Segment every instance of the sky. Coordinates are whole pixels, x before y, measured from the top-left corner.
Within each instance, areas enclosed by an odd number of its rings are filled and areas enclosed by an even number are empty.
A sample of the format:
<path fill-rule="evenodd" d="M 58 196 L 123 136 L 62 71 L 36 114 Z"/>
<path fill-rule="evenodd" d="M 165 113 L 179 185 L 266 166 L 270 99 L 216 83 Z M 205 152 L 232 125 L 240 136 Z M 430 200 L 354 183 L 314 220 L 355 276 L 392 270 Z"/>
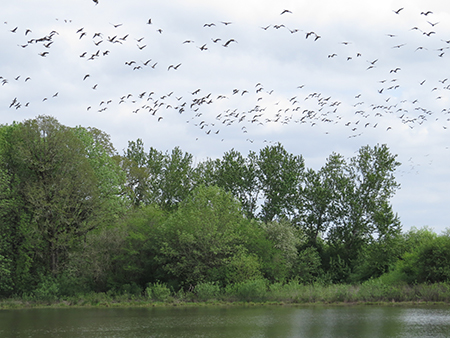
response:
<path fill-rule="evenodd" d="M 196 162 L 219 157 L 233 148 L 244 155 L 279 142 L 292 154 L 304 156 L 306 166 L 317 170 L 325 164 L 326 158 L 334 152 L 350 158 L 364 145 L 386 144 L 401 164 L 395 175 L 401 187 L 392 199 L 393 209 L 398 214 L 404 230 L 427 226 L 439 233 L 447 228 L 450 200 L 450 4 L 443 0 L 373 1 L 347 0 L 279 0 L 160 0 L 156 1 L 120 0 L 16 0 L 2 3 L 0 17 L 0 125 L 51 114 L 66 126 L 96 127 L 110 135 L 112 143 L 121 155 L 129 142 L 141 138 L 146 147 L 170 152 L 175 146 L 193 155 Z"/>

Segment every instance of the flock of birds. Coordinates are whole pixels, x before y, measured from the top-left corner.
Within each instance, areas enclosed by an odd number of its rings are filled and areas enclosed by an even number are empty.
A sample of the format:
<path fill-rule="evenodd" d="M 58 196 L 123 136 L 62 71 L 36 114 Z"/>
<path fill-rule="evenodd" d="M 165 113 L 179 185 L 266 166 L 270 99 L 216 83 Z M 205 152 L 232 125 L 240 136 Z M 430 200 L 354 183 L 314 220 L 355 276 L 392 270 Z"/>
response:
<path fill-rule="evenodd" d="M 114 65 L 135 79 L 149 79 L 148 83 L 139 90 L 123 92 L 112 98 L 103 92 L 94 96 L 87 94 L 85 110 L 96 114 L 127 108 L 130 114 L 149 114 L 157 122 L 163 123 L 169 112 L 175 113 L 206 135 L 220 135 L 223 128 L 236 125 L 242 133 L 247 134 L 252 126 L 274 124 L 306 124 L 312 126 L 338 124 L 348 129 L 348 138 L 360 136 L 368 128 L 383 128 L 387 133 L 395 127 L 394 121 L 400 121 L 411 129 L 430 121 L 440 120 L 443 129 L 447 129 L 450 118 L 450 106 L 445 106 L 449 96 L 450 84 L 443 68 L 441 79 L 420 78 L 415 84 L 401 76 L 404 71 L 402 64 L 387 64 L 393 60 L 383 60 L 383 56 L 372 58 L 360 50 L 354 41 L 335 41 L 324 46 L 325 37 L 320 32 L 290 27 L 285 23 L 269 24 L 258 28 L 262 34 L 274 33 L 291 35 L 296 43 L 308 43 L 308 47 L 323 43 L 316 58 L 332 63 L 329 67 L 347 67 L 350 63 L 352 74 L 358 72 L 360 79 L 374 78 L 371 92 L 356 91 L 345 98 L 338 92 L 332 95 L 314 90 L 315 86 L 306 81 L 291 88 L 288 96 L 273 86 L 258 82 L 246 87 L 234 86 L 220 92 L 207 88 L 174 89 L 163 92 L 158 83 L 163 77 L 184 72 L 194 65 L 182 60 L 173 63 L 167 60 L 177 57 L 153 59 L 152 55 L 156 41 L 163 40 L 167 29 L 157 26 L 153 17 L 141 24 L 146 26 L 148 33 L 142 36 L 134 36 L 126 30 L 126 23 L 111 23 L 107 30 L 91 31 L 84 27 L 76 27 L 72 20 L 57 20 L 65 26 L 64 34 L 55 29 L 44 35 L 34 34 L 34 27 L 20 27 L 11 22 L 5 21 L 3 30 L 15 37 L 15 47 L 25 51 L 28 58 L 42 58 L 42 67 L 60 57 L 61 50 L 55 47 L 64 42 L 62 35 L 71 37 L 65 43 L 85 49 L 75 56 L 77 64 L 87 62 L 88 66 L 82 64 L 79 68 L 95 70 L 79 74 L 77 83 L 92 92 L 99 92 L 102 86 L 109 86 L 108 81 L 101 81 L 105 74 L 97 71 L 88 63 L 101 63 L 115 55 Z M 401 41 L 398 33 L 387 33 L 382 38 L 384 48 L 397 50 L 411 57 L 444 60 L 450 55 L 450 32 L 440 31 L 439 22 L 433 20 L 433 11 L 417 12 L 418 24 L 401 33 L 415 34 L 412 40 Z M 219 48 L 238 51 L 244 47 L 238 37 L 226 32 L 236 23 L 228 21 L 200 23 L 209 39 L 188 39 L 177 41 L 178 48 L 185 48 L 202 56 L 213 51 L 213 55 L 220 53 Z M 8 101 L 0 103 L 3 108 L 20 111 L 36 104 L 58 99 L 63 93 L 56 91 L 34 102 L 23 99 L 29 82 L 36 81 L 31 74 L 20 73 L 9 78 L 0 74 L 0 96 Z M 405 93 L 412 88 L 427 95 L 427 102 L 412 98 Z M 405 8 L 391 10 L 392 20 L 396 20 L 404 14 Z M 285 8 L 279 13 L 280 20 L 295 13 Z M 20 89 L 5 96 L 1 92 L 13 85 Z M 435 110 L 436 104 L 431 101 L 442 101 L 440 112 Z M 152 83 L 152 72 L 158 72 L 157 80 Z M 248 136 L 247 141 L 253 142 L 252 136 Z M 219 31 L 224 36 L 217 36 Z"/>

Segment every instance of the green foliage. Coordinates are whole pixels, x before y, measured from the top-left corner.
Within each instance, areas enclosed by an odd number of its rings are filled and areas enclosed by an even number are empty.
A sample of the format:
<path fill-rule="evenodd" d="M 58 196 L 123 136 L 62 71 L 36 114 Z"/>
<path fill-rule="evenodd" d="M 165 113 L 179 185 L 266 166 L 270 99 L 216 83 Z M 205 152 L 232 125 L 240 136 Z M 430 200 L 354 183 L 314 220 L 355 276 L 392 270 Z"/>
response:
<path fill-rule="evenodd" d="M 88 234 L 83 242 L 76 251 L 72 251 L 65 266 L 65 275 L 76 284 L 83 285 L 91 290 L 105 292 L 109 288 L 118 288 L 117 278 L 123 277 L 124 272 L 118 266 L 116 261 L 124 247 L 127 233 L 123 227 L 104 228 L 93 231 Z M 122 278 L 119 284 L 125 284 L 134 280 Z"/>
<path fill-rule="evenodd" d="M 450 280 L 450 237 L 446 234 L 438 236 L 426 228 L 420 230 L 412 229 L 406 236 L 406 245 L 410 249 L 403 254 L 401 259 L 397 264 L 398 273 L 409 283 L 432 283 L 445 282 Z M 409 245 L 416 245 L 412 247 Z"/>
<path fill-rule="evenodd" d="M 168 216 L 159 208 L 155 206 L 150 205 L 129 211 L 128 216 L 121 221 L 120 226 L 124 232 L 118 251 L 114 253 L 113 260 L 114 272 L 109 274 L 108 280 L 110 284 L 120 284 L 129 282 L 133 282 L 142 286 L 149 282 L 154 282 L 165 278 L 165 274 L 161 269 L 156 259 L 159 254 L 159 246 L 164 237 L 164 227 L 162 226 Z"/>
<path fill-rule="evenodd" d="M 2 296 L 10 294 L 14 286 L 13 277 L 14 267 L 11 256 L 11 250 L 14 244 L 14 224 L 11 219 L 11 215 L 17 202 L 11 189 L 12 176 L 8 173 L 5 153 L 7 149 L 7 143 L 8 133 L 12 132 L 13 127 L 0 126 L 0 296 Z"/>
<path fill-rule="evenodd" d="M 169 288 L 168 288 L 166 284 L 160 282 L 156 282 L 156 283 L 149 284 L 145 290 L 145 292 L 148 298 L 153 300 L 160 301 L 167 301 L 171 294 L 171 292 Z"/>
<path fill-rule="evenodd" d="M 397 217 L 392 211 L 389 200 L 399 186 L 396 182 L 393 173 L 399 164 L 385 145 L 372 147 L 365 146 L 360 149 L 357 155 L 350 159 L 349 163 L 342 161 L 334 161 L 339 170 L 333 170 L 332 178 L 334 190 L 330 209 L 332 221 L 328 228 L 326 237 L 328 256 L 332 258 L 330 262 L 330 269 L 335 281 L 349 281 L 359 257 L 366 246 L 377 239 L 398 234 L 401 227 Z"/>
<path fill-rule="evenodd" d="M 291 219 L 294 217 L 297 209 L 300 186 L 304 172 L 304 161 L 302 157 L 289 154 L 280 143 L 274 146 L 268 146 L 261 150 L 256 160 L 258 167 L 258 175 L 264 199 L 261 212 L 261 218 L 265 223 L 276 219 L 285 217 Z"/>
<path fill-rule="evenodd" d="M 233 194 L 241 203 L 243 209 L 248 218 L 256 218 L 257 201 L 260 188 L 258 177 L 258 170 L 256 160 L 256 154 L 251 151 L 246 159 L 240 153 L 235 150 L 228 151 L 230 152 L 225 153 L 222 159 L 217 161 L 214 173 L 215 177 L 214 184 Z"/>
<path fill-rule="evenodd" d="M 335 255 L 331 255 L 328 268 L 327 273 L 332 282 L 336 284 L 341 284 L 346 283 L 349 279 L 351 275 L 351 268 L 348 263 L 345 259 L 341 258 L 339 254 Z"/>
<path fill-rule="evenodd" d="M 211 300 L 215 299 L 219 297 L 221 293 L 221 289 L 218 283 L 212 282 L 204 282 L 197 284 L 194 289 L 194 292 L 197 296 L 198 300 L 203 301 Z"/>
<path fill-rule="evenodd" d="M 53 301 L 57 299 L 60 294 L 59 285 L 58 281 L 53 277 L 49 275 L 40 277 L 40 281 L 35 288 L 32 293 L 33 298 L 39 301 Z"/>
<path fill-rule="evenodd" d="M 282 220 L 278 221 L 271 221 L 267 223 L 264 223 L 261 225 L 266 233 L 268 238 L 273 244 L 274 248 L 280 251 L 284 259 L 286 268 L 289 270 L 291 270 L 297 260 L 298 254 L 297 247 L 304 241 L 304 237 L 298 229 L 293 227 L 287 220 Z"/>
<path fill-rule="evenodd" d="M 399 233 L 392 233 L 378 238 L 362 248 L 358 257 L 355 263 L 355 267 L 352 275 L 350 279 L 353 282 L 361 282 L 373 278 L 377 278 L 395 269 L 395 266 L 402 252 L 402 245 L 404 241 Z"/>
<path fill-rule="evenodd" d="M 293 277 L 300 282 L 307 284 L 315 282 L 319 280 L 323 275 L 322 264 L 320 255 L 315 247 L 307 247 L 299 251 L 295 264 L 293 267 Z"/>
<path fill-rule="evenodd" d="M 174 279 L 187 285 L 210 281 L 224 280 L 225 269 L 230 260 L 239 252 L 246 239 L 241 237 L 241 229 L 250 223 L 242 215 L 239 202 L 230 194 L 217 187 L 198 187 L 167 220 L 162 227 L 162 233 L 158 259 L 164 270 Z"/>
<path fill-rule="evenodd" d="M 112 224 L 125 210 L 125 204 L 120 196 L 124 177 L 120 169 L 113 160 L 114 150 L 106 134 L 94 128 L 70 128 L 62 125 L 55 119 L 49 116 L 40 116 L 35 119 L 29 120 L 0 128 L 0 226 L 2 235 L 0 237 L 0 253 L 3 257 L 3 274 L 9 271 L 2 284 L 3 291 L 7 289 L 17 293 L 30 292 L 40 284 L 39 276 L 50 272 L 54 278 L 63 273 L 70 253 L 77 250 L 88 233 L 103 224 Z"/>
<path fill-rule="evenodd" d="M 225 274 L 223 280 L 226 284 L 243 282 L 250 279 L 261 278 L 262 276 L 261 269 L 261 265 L 258 256 L 254 254 L 249 254 L 243 247 L 233 256 L 229 259 L 225 267 L 224 266 Z"/>
<path fill-rule="evenodd" d="M 149 152 L 145 153 L 143 141 L 139 138 L 136 142 L 130 141 L 127 149 L 124 155 L 119 160 L 122 168 L 126 174 L 126 194 L 134 206 L 156 204 L 166 211 L 171 211 L 176 209 L 179 203 L 187 197 L 196 183 L 196 175 L 193 165 L 193 156 L 187 153 L 183 153 L 178 147 L 174 148 L 171 153 L 163 153 L 151 147 Z"/>
<path fill-rule="evenodd" d="M 227 296 L 239 301 L 262 301 L 266 297 L 268 288 L 268 280 L 258 278 L 245 281 L 238 283 L 226 285 L 225 292 Z"/>
<path fill-rule="evenodd" d="M 11 260 L 7 258 L 2 255 L 0 255 L 0 296 L 8 295 L 13 289 L 13 282 L 11 276 Z"/>
<path fill-rule="evenodd" d="M 269 292 L 299 299 L 325 299 L 350 301 L 355 298 L 355 290 L 342 287 L 307 289 L 306 283 L 357 283 L 374 280 L 400 288 L 401 283 L 442 282 L 449 280 L 450 239 L 448 235 L 438 236 L 427 230 L 414 230 L 401 237 L 401 225 L 390 204 L 390 199 L 398 187 L 393 174 L 399 164 L 386 146 L 362 147 L 356 156 L 347 160 L 334 152 L 320 170 L 305 169 L 303 157 L 288 153 L 281 144 L 266 147 L 258 153 L 250 152 L 246 158 L 233 149 L 219 159 L 193 164 L 193 156 L 177 148 L 164 153 L 152 148 L 145 152 L 142 140 L 130 142 L 123 156 L 118 156 L 107 134 L 94 128 L 68 128 L 50 116 L 40 116 L 35 119 L 0 127 L 0 295 L 21 294 L 48 300 L 92 291 L 107 292 L 103 297 L 137 297 L 142 289 L 154 300 L 170 300 L 171 290 L 203 300 L 228 296 L 240 300 L 267 299 L 267 282 L 274 282 Z M 387 291 L 373 281 L 361 285 L 361 293 L 386 295 Z M 394 297 L 407 298 L 401 290 Z M 296 282 L 284 283 L 292 278 Z"/>
<path fill-rule="evenodd" d="M 294 220 L 301 226 L 307 238 L 308 245 L 317 246 L 318 237 L 327 232 L 333 221 L 333 215 L 334 211 L 332 203 L 338 190 L 335 186 L 337 182 L 335 182 L 336 178 L 340 176 L 340 170 L 342 170 L 342 158 L 336 155 L 332 155 L 327 159 L 327 163 L 317 173 L 312 169 L 308 169 L 305 174 L 304 185 L 301 198 L 302 213 Z"/>
<path fill-rule="evenodd" d="M 98 217 L 103 223 L 107 224 L 116 220 L 124 214 L 128 203 L 123 197 L 123 192 L 125 189 L 126 173 L 120 168 L 116 160 L 117 156 L 116 151 L 110 141 L 110 136 L 104 132 L 92 127 L 84 128 L 80 126 L 72 129 L 83 144 L 88 161 L 94 172 L 96 179 L 96 184 L 99 190 L 100 199 L 102 202 L 102 208 L 98 211 L 102 215 Z"/>
<path fill-rule="evenodd" d="M 29 223 L 32 239 L 35 243 L 33 247 L 35 251 L 49 271 L 56 275 L 67 250 L 95 226 L 92 223 L 100 206 L 99 189 L 94 171 L 87 160 L 85 147 L 72 130 L 59 124 L 55 119 L 47 116 L 41 116 L 34 120 L 28 120 L 19 125 L 11 135 L 10 163 L 10 173 L 18 178 L 18 194 L 23 203 L 22 207 L 25 212 L 30 215 Z"/>

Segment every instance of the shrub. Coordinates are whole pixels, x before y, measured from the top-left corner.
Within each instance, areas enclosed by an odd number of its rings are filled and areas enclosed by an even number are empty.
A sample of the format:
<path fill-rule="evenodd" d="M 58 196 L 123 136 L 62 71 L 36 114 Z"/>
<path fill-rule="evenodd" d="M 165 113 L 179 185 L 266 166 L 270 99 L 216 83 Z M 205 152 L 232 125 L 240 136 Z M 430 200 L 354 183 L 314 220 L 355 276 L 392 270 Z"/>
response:
<path fill-rule="evenodd" d="M 151 299 L 158 301 L 167 301 L 170 296 L 171 292 L 170 290 L 165 283 L 156 282 L 156 283 L 149 284 L 145 290 L 145 292 L 148 298 Z"/>
<path fill-rule="evenodd" d="M 35 299 L 45 301 L 49 301 L 56 300 L 58 297 L 60 293 L 59 288 L 59 283 L 53 278 L 49 276 L 43 276 L 33 292 L 33 295 Z"/>
<path fill-rule="evenodd" d="M 216 298 L 220 295 L 220 287 L 217 283 L 213 282 L 203 282 L 205 283 L 200 283 L 196 285 L 194 291 L 197 296 L 198 299 L 204 301 Z"/>

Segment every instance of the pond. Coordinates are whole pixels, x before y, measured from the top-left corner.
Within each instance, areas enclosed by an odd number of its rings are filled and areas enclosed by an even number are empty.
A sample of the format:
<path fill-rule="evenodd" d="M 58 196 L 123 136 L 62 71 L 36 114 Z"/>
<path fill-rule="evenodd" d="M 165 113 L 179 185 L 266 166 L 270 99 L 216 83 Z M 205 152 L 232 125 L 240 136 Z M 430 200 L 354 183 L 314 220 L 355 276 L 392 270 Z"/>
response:
<path fill-rule="evenodd" d="M 309 307 L 274 306 L 234 307 L 132 308 L 79 308 L 0 310 L 0 338 L 32 338 L 107 337 L 133 338 L 142 337 L 224 337 L 228 338 L 251 337 L 381 337 L 450 337 L 450 307 L 442 306 L 412 307 L 364 306 Z"/>

